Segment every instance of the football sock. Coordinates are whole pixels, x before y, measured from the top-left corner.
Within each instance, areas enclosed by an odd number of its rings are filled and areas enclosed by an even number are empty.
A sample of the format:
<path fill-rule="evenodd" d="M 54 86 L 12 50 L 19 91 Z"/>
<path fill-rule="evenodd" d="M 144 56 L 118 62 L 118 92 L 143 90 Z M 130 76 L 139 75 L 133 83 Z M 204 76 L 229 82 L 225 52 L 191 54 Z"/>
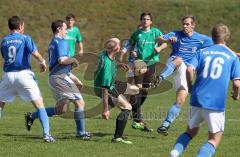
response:
<path fill-rule="evenodd" d="M 192 139 L 190 135 L 188 133 L 184 133 L 180 135 L 177 140 L 175 144 L 173 149 L 170 154 L 170 157 L 177 157 L 181 155 L 183 151 L 184 151 L 191 140 Z"/>
<path fill-rule="evenodd" d="M 211 143 L 207 142 L 204 144 L 203 145 L 200 149 L 197 155 L 197 157 L 211 157 L 215 152 L 215 148 Z"/>
<path fill-rule="evenodd" d="M 45 108 L 39 108 L 38 110 L 37 108 L 37 112 L 38 114 L 39 120 L 42 126 L 44 135 L 49 135 L 49 130 L 50 130 L 48 117 L 46 112 Z"/>
<path fill-rule="evenodd" d="M 128 118 L 128 117 L 130 113 L 130 111 L 125 109 L 122 109 L 122 110 L 119 114 L 116 120 L 116 127 L 115 131 L 114 138 L 118 138 L 122 137 L 124 131 Z"/>
<path fill-rule="evenodd" d="M 178 104 L 174 103 L 168 111 L 165 121 L 163 122 L 163 126 L 168 127 L 169 127 L 169 126 L 178 116 L 181 110 L 180 106 Z"/>
<path fill-rule="evenodd" d="M 48 107 L 50 108 L 45 108 L 45 109 L 47 113 L 48 117 L 51 117 L 56 114 L 55 112 L 55 108 L 53 107 Z M 37 112 L 33 112 L 31 116 L 32 116 L 32 120 L 34 121 L 37 117 L 38 119 L 38 113 Z"/>
<path fill-rule="evenodd" d="M 80 135 L 84 135 L 85 133 L 85 121 L 84 112 L 84 108 L 82 107 L 78 107 L 80 108 L 75 108 L 74 117 L 76 125 L 77 134 Z"/>
<path fill-rule="evenodd" d="M 176 67 L 175 63 L 174 65 L 173 62 L 172 61 L 167 63 L 165 68 L 162 73 L 161 73 L 159 77 L 162 77 L 162 79 L 165 79 L 173 73 Z"/>

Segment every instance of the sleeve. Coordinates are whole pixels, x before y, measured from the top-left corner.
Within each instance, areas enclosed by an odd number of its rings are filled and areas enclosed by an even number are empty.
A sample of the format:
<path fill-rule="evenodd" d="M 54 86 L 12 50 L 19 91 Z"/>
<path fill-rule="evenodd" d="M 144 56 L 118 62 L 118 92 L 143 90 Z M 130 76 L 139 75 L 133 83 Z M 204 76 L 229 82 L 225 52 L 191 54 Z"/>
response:
<path fill-rule="evenodd" d="M 231 70 L 231 80 L 238 79 L 240 79 L 240 63 L 238 58 L 236 56 L 235 59 L 233 62 Z"/>
<path fill-rule="evenodd" d="M 176 32 L 170 32 L 168 33 L 163 35 L 163 39 L 165 40 L 169 40 L 170 37 L 176 37 Z"/>
<path fill-rule="evenodd" d="M 26 36 L 25 38 L 26 44 L 26 48 L 28 53 L 31 54 L 36 51 L 38 51 L 36 46 L 31 37 L 30 36 Z"/>
<path fill-rule="evenodd" d="M 61 41 L 57 44 L 57 47 L 59 58 L 62 57 L 69 57 L 69 50 L 67 42 L 66 42 L 63 40 Z"/>
<path fill-rule="evenodd" d="M 197 70 L 199 66 L 200 58 L 201 51 L 199 49 L 199 52 L 198 50 L 196 54 L 195 52 L 195 54 L 191 60 L 188 65 L 189 66 L 193 67 L 196 71 Z"/>
<path fill-rule="evenodd" d="M 77 32 L 76 34 L 76 38 L 77 40 L 75 41 L 79 42 L 77 43 L 82 42 L 83 38 L 79 29 L 77 27 L 76 32 Z"/>
<path fill-rule="evenodd" d="M 210 46 L 214 44 L 212 38 L 211 38 L 207 36 L 206 35 L 206 39 L 205 39 L 203 44 L 202 47 L 203 48 L 209 47 Z"/>

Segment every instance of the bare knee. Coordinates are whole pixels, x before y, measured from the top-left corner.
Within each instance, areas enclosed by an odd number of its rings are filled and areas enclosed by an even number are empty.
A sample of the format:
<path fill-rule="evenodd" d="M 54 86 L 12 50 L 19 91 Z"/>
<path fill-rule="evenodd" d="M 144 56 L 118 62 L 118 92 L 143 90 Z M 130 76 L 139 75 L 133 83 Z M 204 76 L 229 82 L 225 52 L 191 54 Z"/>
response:
<path fill-rule="evenodd" d="M 74 101 L 75 107 L 78 108 L 84 108 L 85 107 L 85 103 L 83 99 L 78 100 Z"/>
<path fill-rule="evenodd" d="M 181 57 L 177 57 L 173 60 L 173 64 L 177 65 L 175 66 L 178 67 L 182 64 L 183 61 Z"/>
<path fill-rule="evenodd" d="M 198 134 L 199 128 L 200 127 L 195 128 L 191 128 L 191 130 L 188 126 L 186 133 L 190 135 L 191 138 L 193 138 Z"/>

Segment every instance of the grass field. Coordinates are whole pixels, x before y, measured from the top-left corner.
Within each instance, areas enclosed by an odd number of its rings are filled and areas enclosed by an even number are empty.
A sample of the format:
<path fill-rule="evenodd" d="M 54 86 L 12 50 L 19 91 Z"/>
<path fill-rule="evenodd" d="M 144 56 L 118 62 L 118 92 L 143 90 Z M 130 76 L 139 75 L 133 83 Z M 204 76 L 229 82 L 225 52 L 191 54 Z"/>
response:
<path fill-rule="evenodd" d="M 222 22 L 228 24 L 233 33 L 229 44 L 235 50 L 239 51 L 239 41 L 240 31 L 239 26 L 240 12 L 240 4 L 239 0 L 231 0 L 227 1 L 223 0 L 204 0 L 200 1 L 192 0 L 98 0 L 70 0 L 66 1 L 50 0 L 41 0 L 37 1 L 25 0 L 20 1 L 16 0 L 12 0 L 10 5 L 9 0 L 0 0 L 0 39 L 8 33 L 7 24 L 6 22 L 9 16 L 16 15 L 24 17 L 26 24 L 26 33 L 32 35 L 42 53 L 46 58 L 46 49 L 51 37 L 50 24 L 54 19 L 63 19 L 67 13 L 71 12 L 77 15 L 78 19 L 77 23 L 81 30 L 85 40 L 84 41 L 85 52 L 97 53 L 101 50 L 103 41 L 110 37 L 116 36 L 122 39 L 128 37 L 135 28 L 138 23 L 140 13 L 146 11 L 152 12 L 154 16 L 154 25 L 160 28 L 165 33 L 172 30 L 180 28 L 180 18 L 186 14 L 194 14 L 198 19 L 197 31 L 207 34 L 210 34 L 211 27 L 218 22 Z M 168 155 L 178 135 L 185 130 L 188 110 L 189 106 L 187 101 L 186 105 L 183 109 L 181 114 L 171 127 L 169 136 L 161 136 L 156 133 L 156 129 L 164 117 L 168 109 L 175 100 L 175 94 L 174 89 L 171 85 L 171 77 L 160 89 L 152 90 L 149 97 L 143 107 L 143 114 L 146 118 L 149 125 L 154 129 L 154 133 L 147 133 L 132 129 L 130 119 L 126 127 L 125 134 L 135 144 L 131 145 L 113 144 L 110 142 L 115 128 L 115 119 L 118 112 L 117 108 L 111 111 L 111 117 L 109 121 L 102 120 L 99 115 L 86 120 L 87 130 L 93 133 L 93 139 L 90 141 L 83 141 L 75 139 L 75 125 L 73 120 L 56 117 L 50 119 L 52 135 L 56 138 L 57 142 L 48 144 L 42 142 L 39 122 L 36 121 L 30 133 L 25 129 L 24 122 L 24 113 L 28 111 L 35 111 L 30 103 L 25 103 L 18 98 L 12 103 L 6 106 L 3 119 L 0 119 L 0 157 L 43 157 L 62 157 L 66 156 L 71 157 L 120 157 L 124 156 L 128 157 L 137 156 L 139 157 L 154 156 L 164 157 Z M 215 155 L 217 157 L 240 157 L 240 152 L 239 148 L 240 142 L 240 118 L 239 101 L 235 102 L 228 98 L 227 100 L 226 121 L 224 137 Z M 83 81 L 88 87 L 84 87 L 83 95 L 86 103 L 86 108 L 89 109 L 97 105 L 100 101 L 97 97 L 93 96 L 92 89 L 91 68 L 85 73 L 82 66 L 74 71 Z M 54 101 L 47 82 L 47 74 L 39 74 L 36 65 L 33 69 L 36 73 L 46 106 L 54 106 Z M 199 148 L 206 140 L 207 136 L 206 125 L 204 124 L 201 129 L 198 137 L 193 140 L 183 155 L 185 157 L 191 157 L 196 155 Z M 170 48 L 161 55 L 161 63 L 165 63 L 166 58 L 170 52 Z M 88 62 L 92 68 L 94 64 L 92 62 Z"/>

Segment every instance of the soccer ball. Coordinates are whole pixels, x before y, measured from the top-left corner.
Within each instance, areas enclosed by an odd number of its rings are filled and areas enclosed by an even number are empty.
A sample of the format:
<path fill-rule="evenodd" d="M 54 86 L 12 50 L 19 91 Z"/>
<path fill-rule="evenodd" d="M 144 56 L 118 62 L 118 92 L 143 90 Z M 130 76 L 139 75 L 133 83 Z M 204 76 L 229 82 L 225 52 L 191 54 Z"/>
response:
<path fill-rule="evenodd" d="M 135 76 L 141 75 L 147 72 L 147 66 L 146 62 L 145 62 L 142 60 L 135 60 L 134 63 L 134 72 Z"/>

